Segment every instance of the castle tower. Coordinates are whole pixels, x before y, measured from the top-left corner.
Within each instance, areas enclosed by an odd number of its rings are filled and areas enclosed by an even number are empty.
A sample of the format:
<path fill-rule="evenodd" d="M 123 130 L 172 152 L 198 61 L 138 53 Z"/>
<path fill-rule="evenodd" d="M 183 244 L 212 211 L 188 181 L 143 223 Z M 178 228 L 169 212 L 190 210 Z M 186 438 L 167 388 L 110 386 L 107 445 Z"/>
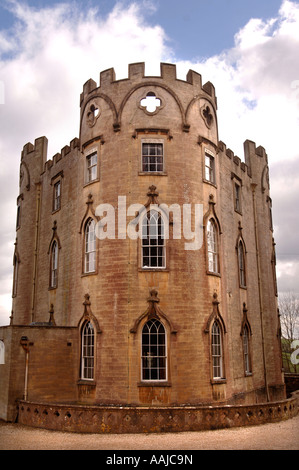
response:
<path fill-rule="evenodd" d="M 31 341 L 28 392 L 31 400 L 48 400 L 96 405 L 129 405 L 158 406 L 251 403 L 281 399 L 284 393 L 276 296 L 275 261 L 271 216 L 267 157 L 264 149 L 249 141 L 245 142 L 245 163 L 218 139 L 217 104 L 214 86 L 209 82 L 203 85 L 200 74 L 189 70 L 185 81 L 177 79 L 175 65 L 161 64 L 161 74 L 157 77 L 144 76 L 144 63 L 130 64 L 128 79 L 116 80 L 113 68 L 101 73 L 99 87 L 92 79 L 85 83 L 80 99 L 80 135 L 51 160 L 46 161 L 46 139 L 42 138 L 24 148 L 21 165 L 19 221 L 17 231 L 12 328 L 27 335 Z"/>

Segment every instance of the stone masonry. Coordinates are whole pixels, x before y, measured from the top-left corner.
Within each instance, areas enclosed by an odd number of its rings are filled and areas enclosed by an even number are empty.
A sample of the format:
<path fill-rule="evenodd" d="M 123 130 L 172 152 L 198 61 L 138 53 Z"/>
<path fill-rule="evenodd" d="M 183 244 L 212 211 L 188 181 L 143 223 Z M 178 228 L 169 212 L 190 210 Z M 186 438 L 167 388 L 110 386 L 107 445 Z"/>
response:
<path fill-rule="evenodd" d="M 275 270 L 275 247 L 272 228 L 268 162 L 265 149 L 248 140 L 244 144 L 245 162 L 236 156 L 218 137 L 217 100 L 214 87 L 210 82 L 203 84 L 200 74 L 190 70 L 185 81 L 176 78 L 176 66 L 161 63 L 161 76 L 144 76 L 144 63 L 129 64 L 128 79 L 116 80 L 113 68 L 100 73 L 100 86 L 92 80 L 86 81 L 80 99 L 80 135 L 48 161 L 46 136 L 24 146 L 21 157 L 17 225 L 14 260 L 13 306 L 10 325 L 0 328 L 0 339 L 6 352 L 1 365 L 0 419 L 15 420 L 17 400 L 90 406 L 143 407 L 248 405 L 286 399 L 282 368 Z M 132 233 L 138 233 L 146 222 L 151 205 L 178 208 L 181 212 L 181 237 L 175 237 L 177 218 L 162 210 L 158 226 L 169 221 L 169 238 L 149 250 L 141 239 L 128 236 L 126 229 L 130 221 Z M 192 233 L 200 229 L 203 244 L 197 249 L 190 249 L 192 241 L 183 235 L 184 207 L 189 207 Z M 115 238 L 108 237 L 107 213 L 112 206 L 115 216 Z M 202 221 L 196 226 L 196 204 L 202 208 Z M 106 238 L 102 239 L 87 230 L 95 226 Z M 152 332 L 155 327 L 160 328 L 159 335 Z"/>

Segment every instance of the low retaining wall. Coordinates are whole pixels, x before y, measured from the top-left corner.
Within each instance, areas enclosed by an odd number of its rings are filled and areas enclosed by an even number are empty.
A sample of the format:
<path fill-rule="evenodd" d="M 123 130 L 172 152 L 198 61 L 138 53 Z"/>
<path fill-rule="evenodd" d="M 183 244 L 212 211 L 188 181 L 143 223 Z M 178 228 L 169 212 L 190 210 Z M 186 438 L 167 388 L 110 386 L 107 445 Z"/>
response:
<path fill-rule="evenodd" d="M 110 406 L 91 406 L 41 403 L 25 401 L 20 401 L 18 405 L 18 422 L 23 425 L 61 431 L 89 433 L 137 433 L 164 432 L 197 431 L 254 425 L 283 420 L 296 416 L 299 408 L 299 391 L 293 393 L 291 398 L 282 401 L 262 404 L 232 406 L 228 405 L 216 407 L 211 406 L 199 407 L 194 406 L 176 407 L 156 407 Z"/>

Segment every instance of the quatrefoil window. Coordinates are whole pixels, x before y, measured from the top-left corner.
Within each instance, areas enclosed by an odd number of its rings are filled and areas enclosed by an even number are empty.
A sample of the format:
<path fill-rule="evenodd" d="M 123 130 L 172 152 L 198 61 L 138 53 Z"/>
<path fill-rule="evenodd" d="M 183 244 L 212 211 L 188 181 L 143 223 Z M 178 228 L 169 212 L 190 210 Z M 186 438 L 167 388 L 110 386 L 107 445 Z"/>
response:
<path fill-rule="evenodd" d="M 213 115 L 209 106 L 207 105 L 206 105 L 201 108 L 201 112 L 207 127 L 210 128 L 213 122 Z"/>
<path fill-rule="evenodd" d="M 158 98 L 156 96 L 154 92 L 148 92 L 145 98 L 141 99 L 140 104 L 141 107 L 146 109 L 145 110 L 149 113 L 155 113 L 161 106 L 161 100 Z"/>
<path fill-rule="evenodd" d="M 87 112 L 87 122 L 89 126 L 89 127 L 93 127 L 95 124 L 100 114 L 100 112 L 99 108 L 96 103 L 92 103 L 89 107 L 88 111 Z"/>

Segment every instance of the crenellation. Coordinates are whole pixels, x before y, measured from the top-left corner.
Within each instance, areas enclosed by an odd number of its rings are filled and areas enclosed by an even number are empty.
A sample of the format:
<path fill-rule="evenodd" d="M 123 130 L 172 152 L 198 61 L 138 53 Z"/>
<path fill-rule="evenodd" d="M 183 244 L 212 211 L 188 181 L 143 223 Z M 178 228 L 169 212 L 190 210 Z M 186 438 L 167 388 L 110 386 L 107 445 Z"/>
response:
<path fill-rule="evenodd" d="M 26 155 L 30 153 L 34 152 L 35 149 L 33 144 L 30 142 L 29 142 L 25 144 L 22 151 L 22 158 Z"/>
<path fill-rule="evenodd" d="M 80 96 L 80 103 L 82 103 L 82 102 L 85 98 L 87 96 L 94 90 L 97 88 L 97 84 L 94 80 L 90 78 L 83 86 L 83 91 Z"/>
<path fill-rule="evenodd" d="M 238 156 L 234 155 L 233 157 L 233 161 L 235 165 L 240 166 L 241 160 Z"/>
<path fill-rule="evenodd" d="M 53 156 L 52 160 L 55 165 L 58 161 L 60 161 L 62 157 L 62 153 L 57 153 Z"/>
<path fill-rule="evenodd" d="M 71 143 L 70 141 L 70 146 L 71 150 L 73 150 L 77 148 L 80 149 L 80 142 L 79 138 L 75 137 L 77 138 L 72 139 Z"/>
<path fill-rule="evenodd" d="M 187 74 L 186 77 L 186 81 L 192 85 L 199 88 L 200 89 L 202 89 L 202 78 L 201 74 L 190 69 Z"/>
<path fill-rule="evenodd" d="M 61 154 L 63 158 L 64 157 L 70 153 L 71 149 L 69 145 L 64 146 L 61 150 Z"/>
<path fill-rule="evenodd" d="M 145 63 L 143 62 L 138 62 L 140 63 L 135 63 L 129 64 L 128 69 L 128 80 L 134 80 L 132 81 L 144 79 L 145 74 Z"/>
<path fill-rule="evenodd" d="M 78 138 L 74 138 L 70 143 L 69 145 L 65 145 L 61 150 L 61 151 L 56 153 L 52 158 L 53 159 L 48 159 L 45 163 L 45 170 L 47 170 L 51 169 L 53 165 L 57 164 L 61 159 L 68 156 L 72 156 L 73 151 L 77 150 L 75 149 L 80 149 L 80 141 Z"/>
<path fill-rule="evenodd" d="M 229 148 L 225 150 L 227 151 L 225 152 L 227 157 L 231 159 L 235 158 L 234 157 L 234 152 Z"/>
<path fill-rule="evenodd" d="M 241 170 L 245 172 L 249 169 L 248 168 L 246 164 L 246 162 L 245 164 L 242 160 L 241 163 Z"/>
<path fill-rule="evenodd" d="M 50 159 L 46 161 L 45 166 L 45 170 L 49 170 L 53 167 L 54 163 L 54 157 L 56 162 L 57 161 L 54 155 L 53 159 Z M 56 154 L 57 156 L 61 154 Z M 60 155 L 60 157 L 59 160 L 61 157 Z"/>
<path fill-rule="evenodd" d="M 268 161 L 267 155 L 264 147 L 262 146 L 260 146 L 256 148 L 256 155 L 260 156 L 261 158 L 265 158 L 266 162 Z"/>
<path fill-rule="evenodd" d="M 114 68 L 110 68 L 106 70 L 101 72 L 100 75 L 100 85 L 99 83 L 100 88 L 106 87 L 105 86 L 105 85 L 109 85 L 114 82 L 116 81 L 116 76 Z M 96 88 L 96 87 L 97 86 L 93 87 Z"/>
<path fill-rule="evenodd" d="M 209 81 L 202 86 L 202 89 L 207 93 L 208 93 L 214 100 L 216 96 L 215 93 L 215 88 L 213 84 Z"/>
<path fill-rule="evenodd" d="M 218 142 L 218 146 L 221 152 L 224 152 L 222 153 L 226 154 L 226 144 L 222 141 L 221 140 Z"/>
<path fill-rule="evenodd" d="M 161 78 L 164 80 L 170 81 L 171 82 L 177 80 L 176 67 L 176 65 L 174 64 L 165 63 L 161 63 L 160 67 L 161 73 Z"/>

